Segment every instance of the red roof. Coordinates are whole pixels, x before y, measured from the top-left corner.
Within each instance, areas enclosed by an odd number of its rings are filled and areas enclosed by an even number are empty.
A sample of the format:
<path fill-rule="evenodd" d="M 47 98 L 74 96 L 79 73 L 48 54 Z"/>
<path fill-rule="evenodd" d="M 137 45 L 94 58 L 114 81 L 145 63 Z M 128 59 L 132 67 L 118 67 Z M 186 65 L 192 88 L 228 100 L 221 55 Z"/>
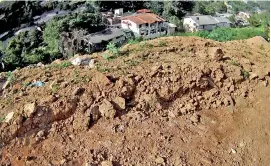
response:
<path fill-rule="evenodd" d="M 121 18 L 123 19 L 121 20 L 129 20 L 137 24 L 138 25 L 148 23 L 150 24 L 156 22 L 164 22 L 165 20 L 157 15 L 152 13 L 140 13 L 142 14 L 133 15 Z"/>
<path fill-rule="evenodd" d="M 152 13 L 152 11 L 148 9 L 139 9 L 141 10 L 137 10 L 136 13 Z"/>

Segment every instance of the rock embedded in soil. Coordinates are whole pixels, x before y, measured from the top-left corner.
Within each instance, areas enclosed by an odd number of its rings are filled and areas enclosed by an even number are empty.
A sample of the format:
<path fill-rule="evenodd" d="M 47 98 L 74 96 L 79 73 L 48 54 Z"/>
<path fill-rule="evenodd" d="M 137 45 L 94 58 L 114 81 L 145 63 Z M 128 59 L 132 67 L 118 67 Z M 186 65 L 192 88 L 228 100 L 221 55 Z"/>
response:
<path fill-rule="evenodd" d="M 211 55 L 211 58 L 216 61 L 218 61 L 222 60 L 224 54 L 221 48 L 216 47 L 212 47 L 210 48 L 209 49 L 209 55 Z"/>
<path fill-rule="evenodd" d="M 191 122 L 196 123 L 200 122 L 200 116 L 195 114 L 193 114 L 190 118 Z"/>
<path fill-rule="evenodd" d="M 113 166 L 113 165 L 112 161 L 110 161 L 106 160 L 108 161 L 103 161 L 101 162 L 101 166 Z"/>
<path fill-rule="evenodd" d="M 115 117 L 116 113 L 116 111 L 113 106 L 110 102 L 111 101 L 109 101 L 105 99 L 99 107 L 99 110 L 101 114 L 101 116 L 109 119 L 113 119 Z"/>
<path fill-rule="evenodd" d="M 92 115 L 92 119 L 95 121 L 97 121 L 101 116 L 101 112 L 100 114 L 99 107 L 97 106 L 91 106 L 93 107 L 89 108 L 90 109 L 86 111 L 88 112 L 89 110 L 91 117 Z"/>
<path fill-rule="evenodd" d="M 24 108 L 24 113 L 25 113 L 27 117 L 31 117 L 36 111 L 37 110 L 37 106 L 36 102 L 34 102 L 32 103 L 26 104 Z"/>
<path fill-rule="evenodd" d="M 134 87 L 130 85 L 126 85 L 128 86 L 124 86 L 121 90 L 121 94 L 123 98 L 128 99 L 132 98 L 132 96 L 134 91 Z"/>
<path fill-rule="evenodd" d="M 14 116 L 14 112 L 11 112 L 7 114 L 4 120 L 4 122 L 8 123 L 13 117 Z"/>
<path fill-rule="evenodd" d="M 155 162 L 158 164 L 164 164 L 165 161 L 163 160 L 165 159 L 159 156 L 155 159 Z"/>
<path fill-rule="evenodd" d="M 124 110 L 125 108 L 126 102 L 125 104 L 125 99 L 121 97 L 117 96 L 113 101 L 114 105 L 115 103 L 116 108 L 120 110 Z"/>
<path fill-rule="evenodd" d="M 80 131 L 86 131 L 88 128 L 90 124 L 90 117 L 83 114 L 83 115 L 81 114 L 77 116 L 76 116 L 73 122 L 73 129 Z"/>

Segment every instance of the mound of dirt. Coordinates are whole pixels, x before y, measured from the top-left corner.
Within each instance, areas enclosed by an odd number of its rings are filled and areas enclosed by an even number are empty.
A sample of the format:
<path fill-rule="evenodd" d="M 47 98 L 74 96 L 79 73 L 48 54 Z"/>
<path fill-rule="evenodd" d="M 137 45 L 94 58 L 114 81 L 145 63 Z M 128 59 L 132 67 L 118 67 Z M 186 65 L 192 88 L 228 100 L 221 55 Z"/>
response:
<path fill-rule="evenodd" d="M 251 165 L 268 164 L 269 148 L 265 145 L 269 144 L 269 121 L 269 103 L 266 99 L 269 95 L 269 78 L 270 74 L 269 63 L 269 44 L 257 37 L 243 41 L 219 42 L 193 37 L 167 37 L 124 46 L 118 56 L 104 58 L 107 52 L 81 56 L 85 60 L 93 59 L 94 67 L 78 65 L 74 66 L 65 65 L 61 62 L 37 67 L 28 67 L 14 71 L 14 81 L 4 89 L 0 103 L 1 117 L 5 117 L 0 125 L 1 159 L 1 165 L 101 165 L 105 166 L 114 165 Z M 36 81 L 42 81 L 45 85 L 38 88 L 27 85 Z M 260 153 L 254 148 L 260 148 Z M 250 133 L 254 130 L 256 134 Z"/>

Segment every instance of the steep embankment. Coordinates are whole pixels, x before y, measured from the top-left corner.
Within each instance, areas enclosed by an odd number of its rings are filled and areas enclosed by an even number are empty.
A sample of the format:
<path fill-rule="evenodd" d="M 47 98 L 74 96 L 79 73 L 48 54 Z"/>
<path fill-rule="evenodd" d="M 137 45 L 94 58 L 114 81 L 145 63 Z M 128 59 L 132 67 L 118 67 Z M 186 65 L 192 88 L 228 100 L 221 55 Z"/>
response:
<path fill-rule="evenodd" d="M 267 165 L 269 161 L 269 99 L 269 43 L 257 37 L 248 40 L 227 42 L 223 43 L 192 37 L 167 37 L 122 47 L 120 56 L 105 59 L 107 52 L 83 56 L 95 58 L 95 68 L 91 69 L 87 66 L 70 66 L 66 63 L 57 63 L 46 66 L 20 69 L 14 72 L 13 84 L 4 90 L 0 103 L 0 116 L 10 115 L 0 125 L 1 141 L 1 163 L 16 165 L 83 165 L 87 163 L 91 165 L 226 165 Z M 44 82 L 46 86 L 38 87 L 28 87 L 27 83 L 39 80 Z"/>

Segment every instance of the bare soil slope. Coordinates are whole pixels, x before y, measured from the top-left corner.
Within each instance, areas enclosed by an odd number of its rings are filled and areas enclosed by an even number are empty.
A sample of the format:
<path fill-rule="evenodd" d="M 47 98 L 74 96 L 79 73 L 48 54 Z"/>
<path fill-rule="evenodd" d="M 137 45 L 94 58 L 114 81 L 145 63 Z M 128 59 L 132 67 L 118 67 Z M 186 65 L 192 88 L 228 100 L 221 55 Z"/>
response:
<path fill-rule="evenodd" d="M 220 42 L 192 37 L 167 37 L 122 47 L 119 57 L 103 58 L 108 52 L 85 55 L 85 58 L 90 57 L 95 59 L 95 68 L 90 69 L 86 66 L 67 66 L 57 63 L 40 67 L 28 67 L 14 71 L 14 82 L 3 91 L 0 101 L 0 116 L 5 118 L 0 125 L 0 143 L 1 165 L 92 165 L 113 166 L 124 165 L 176 165 L 269 165 L 269 78 L 270 74 L 269 63 L 270 44 L 258 37 L 242 41 Z M 36 80 L 44 81 L 45 87 L 30 87 L 26 84 Z"/>

